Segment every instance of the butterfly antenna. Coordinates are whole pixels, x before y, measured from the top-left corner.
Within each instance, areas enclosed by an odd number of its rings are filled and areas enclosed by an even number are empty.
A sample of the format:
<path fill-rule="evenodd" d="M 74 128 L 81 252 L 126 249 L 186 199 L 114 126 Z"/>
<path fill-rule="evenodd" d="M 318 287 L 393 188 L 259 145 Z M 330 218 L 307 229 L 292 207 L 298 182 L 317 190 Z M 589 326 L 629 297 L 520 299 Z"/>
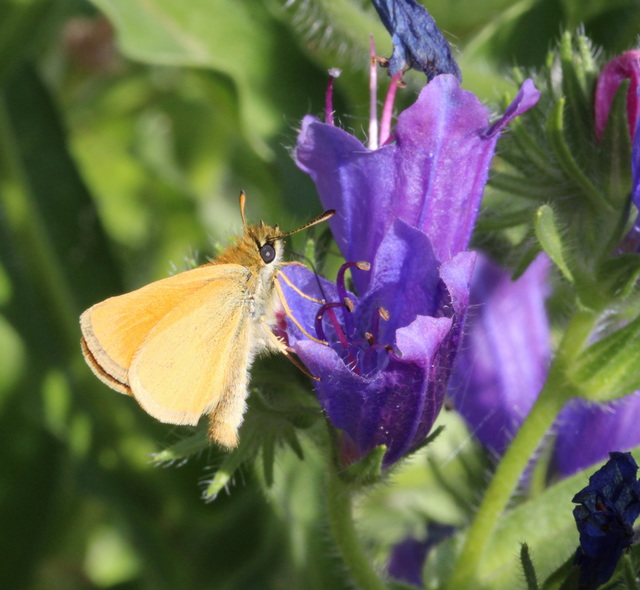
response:
<path fill-rule="evenodd" d="M 332 209 L 324 212 L 312 220 L 301 227 L 283 234 L 279 238 L 284 238 L 296 233 L 304 230 L 312 226 L 325 221 L 331 218 L 337 211 Z"/>
<path fill-rule="evenodd" d="M 243 226 L 243 228 L 246 228 L 245 210 L 246 196 L 244 191 L 242 190 L 240 193 L 239 198 L 240 210 Z"/>

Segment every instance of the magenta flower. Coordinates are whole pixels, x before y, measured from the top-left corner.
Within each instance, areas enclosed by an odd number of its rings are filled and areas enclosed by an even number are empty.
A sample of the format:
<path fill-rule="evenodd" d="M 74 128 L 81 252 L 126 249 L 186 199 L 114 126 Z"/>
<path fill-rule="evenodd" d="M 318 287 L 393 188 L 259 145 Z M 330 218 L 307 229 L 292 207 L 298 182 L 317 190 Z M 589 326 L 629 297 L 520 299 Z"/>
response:
<path fill-rule="evenodd" d="M 640 50 L 631 50 L 613 59 L 603 68 L 597 83 L 595 97 L 595 125 L 597 138 L 601 140 L 614 98 L 619 86 L 625 79 L 629 79 L 630 83 L 627 93 L 627 118 L 632 145 L 631 171 L 632 175 L 631 202 L 640 210 L 640 134 L 636 133 L 640 122 L 640 98 L 638 94 L 640 81 Z M 621 251 L 637 251 L 640 246 L 640 215 L 621 246 Z"/>
<path fill-rule="evenodd" d="M 466 311 L 475 254 L 466 250 L 475 222 L 495 145 L 501 131 L 512 119 L 535 104 L 539 94 L 530 81 L 525 82 L 515 101 L 499 121 L 489 126 L 489 112 L 472 93 L 463 90 L 453 75 L 440 75 L 422 90 L 415 104 L 399 115 L 394 142 L 373 151 L 343 130 L 309 116 L 304 118 L 295 153 L 297 164 L 315 180 L 323 207 L 338 210 L 329 223 L 345 260 L 371 262 L 371 271 L 352 270 L 357 295 L 346 292 L 343 273 L 350 264 L 342 268 L 336 286 L 321 280 L 303 268 L 287 268 L 286 273 L 303 292 L 330 302 L 321 307 L 286 288 L 287 300 L 305 329 L 330 345 L 310 341 L 294 326 L 288 325 L 288 341 L 311 372 L 322 379 L 315 385 L 319 399 L 333 424 L 343 432 L 343 459 L 358 459 L 377 446 L 386 445 L 385 467 L 422 444 L 440 410 L 459 346 Z"/>
<path fill-rule="evenodd" d="M 605 129 L 610 109 L 619 86 L 625 79 L 629 79 L 630 83 L 627 95 L 627 114 L 630 136 L 634 138 L 640 107 L 640 103 L 637 92 L 640 80 L 640 50 L 632 50 L 626 52 L 610 61 L 603 69 L 598 79 L 595 97 L 595 122 L 597 139 L 601 139 Z"/>

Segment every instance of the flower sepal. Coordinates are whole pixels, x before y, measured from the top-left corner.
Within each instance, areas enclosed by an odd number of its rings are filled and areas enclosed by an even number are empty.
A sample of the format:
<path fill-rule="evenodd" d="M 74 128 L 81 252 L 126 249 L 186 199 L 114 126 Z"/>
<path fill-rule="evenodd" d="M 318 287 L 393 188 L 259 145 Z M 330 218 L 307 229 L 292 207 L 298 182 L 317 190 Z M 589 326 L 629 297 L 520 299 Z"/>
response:
<path fill-rule="evenodd" d="M 383 462 L 387 449 L 387 445 L 379 445 L 372 449 L 365 455 L 361 459 L 345 468 L 339 468 L 338 472 L 340 477 L 343 481 L 356 489 L 373 485 L 381 481 L 383 477 Z"/>

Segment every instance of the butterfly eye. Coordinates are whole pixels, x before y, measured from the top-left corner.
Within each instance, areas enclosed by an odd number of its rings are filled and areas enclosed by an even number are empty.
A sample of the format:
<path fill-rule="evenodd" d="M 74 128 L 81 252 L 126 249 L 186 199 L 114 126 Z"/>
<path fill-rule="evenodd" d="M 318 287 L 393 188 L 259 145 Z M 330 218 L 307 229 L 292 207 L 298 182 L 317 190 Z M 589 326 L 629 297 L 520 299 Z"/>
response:
<path fill-rule="evenodd" d="M 267 264 L 272 263 L 275 258 L 275 250 L 272 244 L 268 243 L 261 247 L 259 251 L 261 257 L 263 261 Z"/>

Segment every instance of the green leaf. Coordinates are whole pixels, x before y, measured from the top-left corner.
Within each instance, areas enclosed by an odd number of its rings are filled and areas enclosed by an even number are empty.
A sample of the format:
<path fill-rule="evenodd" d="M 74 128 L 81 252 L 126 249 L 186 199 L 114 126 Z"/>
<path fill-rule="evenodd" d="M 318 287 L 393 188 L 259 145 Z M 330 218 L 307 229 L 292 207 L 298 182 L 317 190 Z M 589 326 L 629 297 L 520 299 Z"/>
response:
<path fill-rule="evenodd" d="M 543 205 L 538 209 L 534 223 L 535 232 L 539 242 L 543 249 L 547 253 L 569 282 L 574 283 L 575 281 L 571 271 L 566 251 L 564 247 L 561 231 L 556 220 L 555 214 L 552 208 L 547 205 Z"/>
<path fill-rule="evenodd" d="M 597 172 L 602 175 L 602 185 L 605 189 L 604 192 L 610 203 L 626 217 L 626 206 L 631 188 L 631 143 L 626 104 L 630 80 L 623 80 L 618 88 L 609 112 L 605 129 L 601 140 L 597 145 L 598 167 Z"/>
<path fill-rule="evenodd" d="M 565 137 L 564 115 L 565 99 L 560 97 L 553 105 L 547 124 L 547 139 L 558 164 L 566 175 L 570 178 L 585 198 L 587 202 L 591 204 L 595 210 L 604 210 L 609 212 L 613 209 L 576 160 L 569 146 Z"/>
<path fill-rule="evenodd" d="M 69 349 L 77 349 L 78 335 L 77 318 L 80 311 L 109 294 L 121 283 L 118 269 L 110 253 L 109 243 L 99 222 L 91 196 L 80 175 L 67 146 L 66 134 L 57 111 L 46 87 L 33 67 L 25 65 L 17 70 L 0 95 L 0 132 L 2 165 L 10 173 L 3 180 L 0 204 L 12 243 L 2 245 L 2 257 L 17 257 L 6 261 L 7 268 L 12 274 L 12 280 L 19 283 L 18 269 L 23 267 L 44 308 L 37 311 L 51 316 L 51 324 L 58 334 L 52 340 L 60 342 L 61 335 Z M 40 326 L 31 326 L 24 314 L 16 313 L 15 320 L 29 338 L 35 341 L 43 338 Z M 22 306 L 23 301 L 16 301 L 16 307 Z"/>
<path fill-rule="evenodd" d="M 0 13 L 2 17 L 0 21 L 0 86 L 5 84 L 14 71 L 27 59 L 33 56 L 48 34 L 58 23 L 55 16 L 61 5 L 54 0 L 30 0 L 19 2 L 4 0 L 0 0 Z"/>
<path fill-rule="evenodd" d="M 305 86 L 307 78 L 299 75 L 311 66 L 290 48 L 295 42 L 286 29 L 272 18 L 263 2 L 228 0 L 192 0 L 185 2 L 178 0 L 92 0 L 110 19 L 117 30 L 120 49 L 131 59 L 151 64 L 207 68 L 229 77 L 237 88 L 239 110 L 246 134 L 252 142 L 254 149 L 266 159 L 274 157 L 267 142 L 283 128 L 284 113 L 290 119 L 302 115 L 309 97 L 322 94 L 320 88 Z M 287 68 L 279 68 L 283 56 L 287 56 Z"/>
<path fill-rule="evenodd" d="M 157 464 L 172 465 L 176 464 L 180 465 L 193 455 L 198 454 L 210 448 L 211 444 L 207 436 L 207 428 L 200 428 L 194 434 L 163 450 L 153 455 L 153 459 Z"/>
<path fill-rule="evenodd" d="M 542 585 L 542 590 L 578 590 L 579 572 L 579 568 L 574 564 L 575 560 L 575 556 L 573 553 L 567 560 L 552 573 L 548 577 Z"/>
<path fill-rule="evenodd" d="M 528 543 L 521 543 L 520 558 L 523 571 L 528 590 L 538 590 L 539 586 L 538 586 L 536 573 L 529 551 Z"/>
<path fill-rule="evenodd" d="M 563 480 L 548 488 L 541 494 L 521 504 L 503 516 L 487 547 L 485 557 L 480 565 L 476 588 L 484 590 L 506 589 L 521 587 L 522 574 L 521 563 L 516 547 L 526 541 L 531 557 L 537 565 L 537 577 L 545 580 L 557 564 L 570 558 L 578 545 L 579 537 L 573 516 L 573 505 L 571 499 L 585 484 L 588 473 L 580 473 Z M 444 562 L 455 563 L 451 555 L 457 552 L 464 535 L 463 531 L 439 545 L 430 555 L 423 571 L 423 580 L 435 579 L 444 588 L 443 582 L 450 575 Z"/>
<path fill-rule="evenodd" d="M 582 352 L 567 371 L 567 378 L 574 385 L 584 398 L 594 401 L 609 401 L 623 396 L 635 390 L 640 388 L 640 372 L 638 368 L 640 364 L 640 316 L 629 324 L 596 342 Z"/>

